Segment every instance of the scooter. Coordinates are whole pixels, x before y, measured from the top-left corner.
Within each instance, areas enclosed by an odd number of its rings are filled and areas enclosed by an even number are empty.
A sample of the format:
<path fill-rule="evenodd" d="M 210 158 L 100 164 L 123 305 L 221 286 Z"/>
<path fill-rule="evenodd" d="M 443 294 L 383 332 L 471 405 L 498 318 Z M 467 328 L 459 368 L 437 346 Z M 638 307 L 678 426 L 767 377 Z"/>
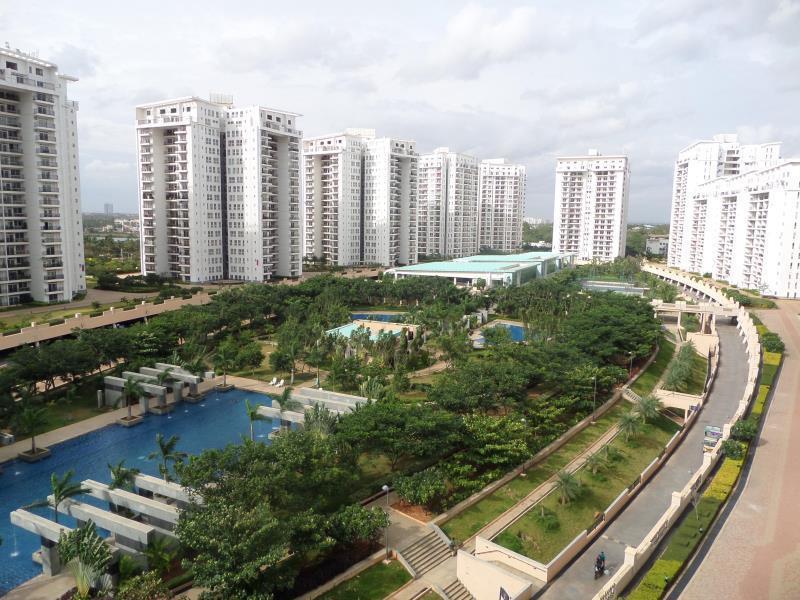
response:
<path fill-rule="evenodd" d="M 605 571 L 605 567 L 603 563 L 596 562 L 595 564 L 594 575 L 595 580 L 603 576 Z"/>

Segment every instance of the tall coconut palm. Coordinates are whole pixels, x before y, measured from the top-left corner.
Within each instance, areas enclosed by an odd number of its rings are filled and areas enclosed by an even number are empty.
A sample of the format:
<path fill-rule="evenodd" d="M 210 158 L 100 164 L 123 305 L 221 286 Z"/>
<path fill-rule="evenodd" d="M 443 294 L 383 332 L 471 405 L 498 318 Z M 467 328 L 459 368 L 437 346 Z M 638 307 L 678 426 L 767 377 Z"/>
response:
<path fill-rule="evenodd" d="M 133 379 L 126 379 L 122 392 L 127 408 L 127 418 L 129 421 L 132 417 L 132 405 L 145 395 L 144 389 L 139 382 Z"/>
<path fill-rule="evenodd" d="M 133 490 L 136 476 L 140 474 L 140 470 L 136 468 L 129 468 L 125 466 L 125 460 L 120 460 L 115 466 L 108 462 L 108 466 L 111 476 L 111 481 L 109 485 L 110 489 L 121 489 L 129 491 Z"/>
<path fill-rule="evenodd" d="M 626 442 L 633 438 L 635 438 L 641 429 L 642 423 L 640 420 L 639 416 L 633 409 L 621 415 L 618 423 L 621 431 L 625 438 Z"/>
<path fill-rule="evenodd" d="M 149 460 L 157 459 L 160 461 L 159 470 L 166 483 L 171 480 L 170 476 L 169 467 L 170 463 L 176 464 L 182 462 L 188 455 L 184 452 L 177 451 L 176 447 L 181 437 L 174 435 L 167 440 L 160 432 L 156 434 L 156 443 L 159 449 L 147 455 Z"/>
<path fill-rule="evenodd" d="M 249 399 L 245 399 L 245 408 L 249 423 L 250 440 L 254 442 L 254 422 L 258 420 L 269 419 L 257 411 L 263 405 L 259 404 L 251 404 Z"/>
<path fill-rule="evenodd" d="M 72 468 L 60 478 L 54 473 L 51 474 L 51 488 L 53 499 L 52 505 L 54 510 L 55 522 L 59 523 L 59 506 L 64 500 L 90 492 L 91 490 L 82 486 L 80 483 L 76 483 L 72 481 L 75 472 Z M 28 505 L 24 508 L 31 508 L 51 505 L 46 497 L 45 498 Z"/>
<path fill-rule="evenodd" d="M 650 394 L 637 398 L 634 408 L 635 412 L 641 417 L 643 423 L 654 420 L 659 416 L 660 412 L 663 408 L 663 404 L 655 395 Z"/>
<path fill-rule="evenodd" d="M 273 397 L 272 401 L 274 407 L 276 404 L 281 416 L 280 421 L 281 425 L 281 429 L 288 429 L 290 425 L 288 420 L 283 419 L 283 414 L 288 411 L 298 411 L 302 409 L 302 403 L 292 397 L 293 388 L 288 387 L 284 389 L 279 397 Z"/>
<path fill-rule="evenodd" d="M 581 491 L 582 485 L 575 475 L 565 470 L 562 470 L 556 474 L 555 489 L 559 496 L 559 503 L 565 505 L 579 496 Z"/>
<path fill-rule="evenodd" d="M 35 437 L 42 431 L 47 421 L 47 408 L 28 405 L 16 416 L 16 430 L 25 435 L 30 435 L 31 439 L 31 455 L 35 455 L 37 452 Z"/>

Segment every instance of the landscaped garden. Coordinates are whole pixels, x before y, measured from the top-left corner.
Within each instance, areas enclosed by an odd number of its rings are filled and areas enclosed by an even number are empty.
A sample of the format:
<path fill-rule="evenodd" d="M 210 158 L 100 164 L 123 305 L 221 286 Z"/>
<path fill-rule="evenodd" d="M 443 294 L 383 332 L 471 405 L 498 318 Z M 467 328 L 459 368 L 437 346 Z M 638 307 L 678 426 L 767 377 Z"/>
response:
<path fill-rule="evenodd" d="M 324 600 L 380 600 L 386 597 L 411 580 L 411 576 L 403 566 L 397 561 L 393 561 L 387 564 L 381 562 L 363 571 L 356 576 L 340 584 L 320 597 Z"/>
<path fill-rule="evenodd" d="M 86 381 L 100 366 L 111 367 L 110 374 L 168 361 L 198 374 L 212 367 L 220 376 L 234 373 L 268 379 L 281 374 L 287 383 L 314 378 L 319 367 L 325 388 L 364 396 L 370 401 L 351 413 L 337 416 L 323 409 L 307 414 L 304 428 L 282 430 L 271 440 L 244 440 L 221 449 L 209 449 L 178 463 L 176 478 L 203 498 L 182 513 L 177 533 L 196 584 L 224 597 L 290 596 L 304 586 L 302 574 L 324 564 L 334 576 L 365 556 L 387 521 L 383 511 L 363 509 L 358 502 L 391 483 L 403 500 L 437 512 L 456 504 L 525 461 L 592 412 L 628 375 L 629 360 L 645 362 L 662 334 L 647 300 L 611 293 L 583 294 L 579 282 L 586 274 L 576 268 L 521 286 L 472 295 L 441 279 L 365 280 L 320 276 L 294 286 L 246 285 L 218 293 L 208 305 L 186 307 L 122 329 L 85 330 L 70 338 L 15 351 L 0 376 L 10 393 L 0 404 L 0 423 L 25 431 L 20 416 L 25 409 L 48 407 L 34 392 L 35 382 Z M 509 502 L 523 496 L 560 469 L 624 415 L 616 408 L 523 477 L 518 477 L 483 508 L 464 518 L 463 531 L 470 531 Z M 417 334 L 371 336 L 367 330 L 356 329 L 349 338 L 325 333 L 349 321 L 353 308 L 403 307 Z M 496 304 L 499 316 L 520 320 L 535 336 L 517 344 L 503 327 L 485 331 L 486 348 L 474 351 L 469 339 L 477 310 Z M 640 453 L 663 440 L 658 426 L 646 425 L 636 440 Z M 445 362 L 446 370 L 412 384 L 411 375 L 437 361 Z M 600 476 L 625 478 L 630 457 Z"/>
<path fill-rule="evenodd" d="M 662 377 L 674 355 L 675 347 L 675 343 L 668 339 L 664 336 L 659 343 L 659 348 L 656 357 L 646 370 L 639 375 L 635 382 L 631 385 L 631 389 L 639 396 L 644 396 L 653 392 L 656 385 Z"/>

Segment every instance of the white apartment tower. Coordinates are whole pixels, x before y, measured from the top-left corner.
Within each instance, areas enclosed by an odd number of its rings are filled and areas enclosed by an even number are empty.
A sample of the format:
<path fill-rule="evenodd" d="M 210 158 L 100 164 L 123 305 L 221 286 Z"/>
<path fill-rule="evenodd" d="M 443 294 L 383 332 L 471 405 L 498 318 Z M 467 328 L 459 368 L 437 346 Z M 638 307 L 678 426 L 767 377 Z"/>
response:
<path fill-rule="evenodd" d="M 451 152 L 446 148 L 438 148 L 429 154 L 421 155 L 419 159 L 417 225 L 418 251 L 420 255 L 431 256 L 435 255 L 455 258 L 478 253 L 478 191 L 479 175 L 478 160 L 472 156 Z"/>
<path fill-rule="evenodd" d="M 374 130 L 348 129 L 344 133 L 308 139 L 304 144 L 305 207 L 305 254 L 341 266 L 357 264 L 377 264 L 388 266 L 412 264 L 417 261 L 417 156 L 414 141 L 389 138 L 376 138 Z"/>
<path fill-rule="evenodd" d="M 266 281 L 278 276 L 300 276 L 301 263 L 299 142 L 302 134 L 296 128 L 296 114 L 254 106 L 242 108 L 232 106 L 230 98 L 218 97 L 208 101 L 193 96 L 137 106 L 137 120 L 142 266 L 144 272 L 171 276 L 184 281 L 200 282 L 226 279 Z"/>
<path fill-rule="evenodd" d="M 740 144 L 735 134 L 719 134 L 708 140 L 695 142 L 679 152 L 675 167 L 671 214 L 668 265 L 678 267 L 689 271 L 706 272 L 711 270 L 712 255 L 702 252 L 706 223 L 705 205 L 696 203 L 694 198 L 698 185 L 722 177 L 729 177 L 755 170 L 765 169 L 776 164 L 780 156 L 780 143 L 749 145 Z"/>
<path fill-rule="evenodd" d="M 478 218 L 478 249 L 486 248 L 506 252 L 514 252 L 520 248 L 522 241 L 522 230 L 526 183 L 526 168 L 522 165 L 512 164 L 504 159 L 487 159 L 480 162 L 479 175 Z"/>
<path fill-rule="evenodd" d="M 681 247 L 669 249 L 669 265 L 700 273 L 709 273 L 715 278 L 746 289 L 756 289 L 765 294 L 797 299 L 800 289 L 800 159 L 780 159 L 780 143 L 740 145 L 734 135 L 715 136 L 713 141 L 696 143 L 681 151 L 676 166 L 676 182 L 671 229 L 680 233 L 673 237 Z"/>
<path fill-rule="evenodd" d="M 589 150 L 587 155 L 558 157 L 556 168 L 553 243 L 553 251 L 573 255 L 580 261 L 611 261 L 625 254 L 629 184 L 629 170 L 628 157 L 623 155 L 604 156 L 595 150 Z"/>
<path fill-rule="evenodd" d="M 67 84 L 77 79 L 58 73 L 56 65 L 17 50 L 0 49 L 0 306 L 14 305 L 31 300 L 50 302 L 71 300 L 75 294 L 86 290 L 78 157 L 77 120 L 78 104 L 67 98 Z"/>

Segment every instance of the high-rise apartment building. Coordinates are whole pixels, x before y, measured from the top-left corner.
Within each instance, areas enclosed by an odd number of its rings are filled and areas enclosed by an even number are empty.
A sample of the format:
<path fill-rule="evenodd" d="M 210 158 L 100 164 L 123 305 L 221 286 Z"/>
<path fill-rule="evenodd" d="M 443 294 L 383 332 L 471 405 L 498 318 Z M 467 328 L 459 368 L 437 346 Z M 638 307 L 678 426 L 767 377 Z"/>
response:
<path fill-rule="evenodd" d="M 304 144 L 305 212 L 305 255 L 309 258 L 323 259 L 332 264 L 343 266 L 358 264 L 376 264 L 391 266 L 416 263 L 417 259 L 417 155 L 414 141 L 389 138 L 376 138 L 374 130 L 349 129 L 343 133 L 307 139 Z"/>
<path fill-rule="evenodd" d="M 675 167 L 671 213 L 668 264 L 690 271 L 705 272 L 709 270 L 714 257 L 702 252 L 705 229 L 705 207 L 696 204 L 694 197 L 698 186 L 706 182 L 722 177 L 730 177 L 751 171 L 764 169 L 776 165 L 780 155 L 780 143 L 741 145 L 736 134 L 719 134 L 708 140 L 695 142 L 679 152 Z"/>
<path fill-rule="evenodd" d="M 296 127 L 297 114 L 256 106 L 234 107 L 230 98 L 220 97 L 207 101 L 193 96 L 137 106 L 137 117 L 142 267 L 144 273 L 154 273 L 197 282 L 226 279 L 266 281 L 276 277 L 297 277 L 301 272 L 300 165 L 300 141 L 302 134 Z"/>
<path fill-rule="evenodd" d="M 67 98 L 67 84 L 77 79 L 58 73 L 56 65 L 19 51 L 0 49 L 0 306 L 14 305 L 31 300 L 48 302 L 67 301 L 86 289 L 78 156 L 77 121 L 78 104 Z"/>
<path fill-rule="evenodd" d="M 107 215 L 113 215 L 114 213 L 114 208 L 113 203 L 105 203 L 104 206 L 104 213 Z"/>
<path fill-rule="evenodd" d="M 461 257 L 476 254 L 478 250 L 478 187 L 479 177 L 478 160 L 472 156 L 451 152 L 446 148 L 437 148 L 431 154 L 420 155 L 418 173 L 417 241 L 419 255 L 432 256 Z"/>
<path fill-rule="evenodd" d="M 743 288 L 757 289 L 766 294 L 797 299 L 800 286 L 800 159 L 780 159 L 780 143 L 740 145 L 734 135 L 715 136 L 713 141 L 695 143 L 680 152 L 676 167 L 672 229 L 678 229 L 680 234 L 671 238 L 669 250 L 669 265 L 700 273 L 710 273 L 713 277 Z M 672 248 L 672 239 L 681 244 L 679 248 Z"/>
<path fill-rule="evenodd" d="M 479 250 L 484 248 L 507 252 L 513 252 L 520 248 L 522 241 L 522 229 L 526 184 L 526 168 L 522 165 L 512 164 L 504 159 L 488 159 L 481 161 L 479 169 L 478 221 L 479 236 L 478 241 Z"/>
<path fill-rule="evenodd" d="M 627 155 L 604 156 L 595 150 L 589 150 L 588 155 L 557 157 L 554 210 L 553 252 L 573 254 L 578 261 L 610 261 L 625 254 L 629 184 L 629 168 Z"/>

